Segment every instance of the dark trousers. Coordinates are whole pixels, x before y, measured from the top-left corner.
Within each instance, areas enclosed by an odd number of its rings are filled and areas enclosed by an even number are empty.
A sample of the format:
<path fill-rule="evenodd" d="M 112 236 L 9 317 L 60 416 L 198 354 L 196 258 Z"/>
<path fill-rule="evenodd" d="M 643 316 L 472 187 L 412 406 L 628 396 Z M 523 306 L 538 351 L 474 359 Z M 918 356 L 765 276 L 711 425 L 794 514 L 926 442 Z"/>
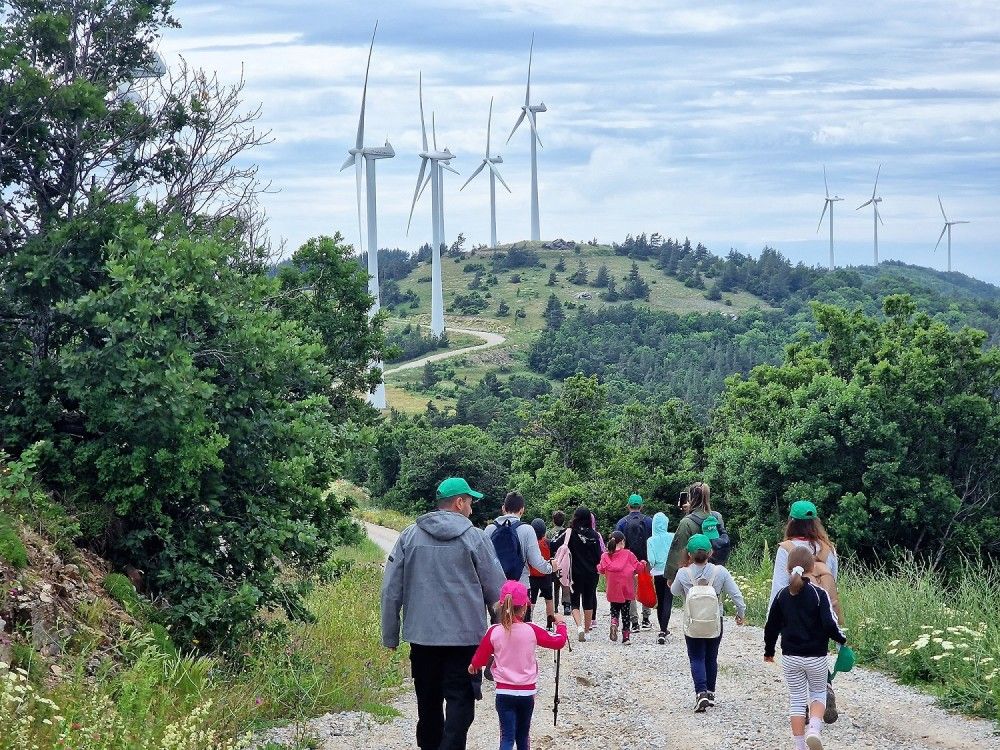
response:
<path fill-rule="evenodd" d="M 658 575 L 654 577 L 654 587 L 657 598 L 657 615 L 660 631 L 665 633 L 668 632 L 670 618 L 673 601 L 673 595 L 663 575 Z"/>
<path fill-rule="evenodd" d="M 410 656 L 418 713 L 416 733 L 417 746 L 422 750 L 465 750 L 468 731 L 474 719 L 476 697 L 481 694 L 476 689 L 476 683 L 482 678 L 470 676 L 467 670 L 477 646 L 433 646 L 410 644 Z"/>
<path fill-rule="evenodd" d="M 718 655 L 722 638 L 721 634 L 718 638 L 710 639 L 685 637 L 691 672 L 696 693 L 709 692 L 715 692 L 718 669 Z"/>
<path fill-rule="evenodd" d="M 531 721 L 534 707 L 534 696 L 519 696 L 496 694 L 496 707 L 499 719 L 500 735 L 500 750 L 514 750 L 516 744 L 517 750 L 529 750 Z"/>
<path fill-rule="evenodd" d="M 629 610 L 630 602 L 610 602 L 610 613 L 612 619 L 620 619 L 622 626 L 623 638 L 628 639 L 631 632 L 631 624 Z"/>

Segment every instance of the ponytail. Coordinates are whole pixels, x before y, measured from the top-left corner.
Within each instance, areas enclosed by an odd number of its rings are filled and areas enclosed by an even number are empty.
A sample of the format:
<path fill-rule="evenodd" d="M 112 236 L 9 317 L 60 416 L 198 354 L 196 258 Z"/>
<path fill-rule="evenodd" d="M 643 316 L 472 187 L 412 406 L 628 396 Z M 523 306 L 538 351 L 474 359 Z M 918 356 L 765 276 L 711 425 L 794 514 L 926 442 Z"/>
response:
<path fill-rule="evenodd" d="M 792 595 L 797 595 L 801 592 L 805 585 L 805 575 L 812 572 L 815 562 L 815 558 L 811 550 L 806 547 L 796 547 L 789 553 L 788 560 L 788 568 L 790 576 L 789 590 Z"/>
<path fill-rule="evenodd" d="M 612 532 L 609 539 L 610 543 L 607 546 L 607 552 L 610 558 L 617 552 L 618 544 L 625 541 L 624 534 L 620 531 L 616 530 Z"/>
<path fill-rule="evenodd" d="M 517 618 L 523 618 L 527 608 L 524 606 L 516 607 L 513 603 L 512 597 L 509 593 L 504 599 L 497 603 L 496 610 L 498 618 L 505 631 L 510 632 L 514 623 Z"/>

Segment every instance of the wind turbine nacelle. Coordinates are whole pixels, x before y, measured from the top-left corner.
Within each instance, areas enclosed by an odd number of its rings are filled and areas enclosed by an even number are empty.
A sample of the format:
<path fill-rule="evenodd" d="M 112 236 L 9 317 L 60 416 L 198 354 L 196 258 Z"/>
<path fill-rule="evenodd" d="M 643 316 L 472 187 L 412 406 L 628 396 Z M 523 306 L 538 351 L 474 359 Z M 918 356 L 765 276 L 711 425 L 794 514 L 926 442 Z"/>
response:
<path fill-rule="evenodd" d="M 494 164 L 502 164 L 503 162 L 502 156 L 498 155 L 489 158 L 487 161 Z"/>
<path fill-rule="evenodd" d="M 548 111 L 546 106 L 543 102 L 537 105 L 533 105 L 529 106 L 529 110 L 535 113 L 544 112 Z"/>
<path fill-rule="evenodd" d="M 456 157 L 447 150 L 445 151 L 432 151 L 422 152 L 418 154 L 419 157 L 429 159 L 435 161 L 447 161 Z"/>
<path fill-rule="evenodd" d="M 392 158 L 395 156 L 395 152 L 392 146 L 387 142 L 385 146 L 381 147 L 367 147 L 363 149 L 363 153 L 367 157 L 375 159 L 381 159 Z"/>

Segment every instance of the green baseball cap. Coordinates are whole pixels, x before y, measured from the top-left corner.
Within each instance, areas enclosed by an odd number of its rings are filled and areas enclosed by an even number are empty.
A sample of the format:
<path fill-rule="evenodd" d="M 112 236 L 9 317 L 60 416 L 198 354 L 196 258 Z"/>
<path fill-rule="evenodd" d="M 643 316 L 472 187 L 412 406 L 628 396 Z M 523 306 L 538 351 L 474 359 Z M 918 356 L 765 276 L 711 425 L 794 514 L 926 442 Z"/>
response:
<path fill-rule="evenodd" d="M 710 540 L 719 539 L 720 535 L 718 528 L 719 523 L 717 518 L 714 516 L 707 516 L 702 523 L 702 534 Z"/>
<path fill-rule="evenodd" d="M 628 499 L 627 503 L 629 507 L 641 507 L 643 504 L 643 499 L 640 495 L 636 494 L 632 494 Z"/>
<path fill-rule="evenodd" d="M 818 511 L 815 505 L 811 502 L 807 500 L 798 500 L 791 505 L 789 516 L 793 519 L 798 520 L 811 520 L 819 517 Z"/>
<path fill-rule="evenodd" d="M 687 546 L 687 552 L 692 553 L 699 551 L 703 551 L 712 552 L 712 546 L 709 538 L 703 534 L 695 534 L 690 537 Z"/>
<path fill-rule="evenodd" d="M 436 500 L 443 500 L 462 495 L 468 495 L 476 499 L 481 499 L 485 496 L 483 494 L 473 490 L 464 478 L 454 477 L 450 477 L 442 481 L 436 489 Z"/>

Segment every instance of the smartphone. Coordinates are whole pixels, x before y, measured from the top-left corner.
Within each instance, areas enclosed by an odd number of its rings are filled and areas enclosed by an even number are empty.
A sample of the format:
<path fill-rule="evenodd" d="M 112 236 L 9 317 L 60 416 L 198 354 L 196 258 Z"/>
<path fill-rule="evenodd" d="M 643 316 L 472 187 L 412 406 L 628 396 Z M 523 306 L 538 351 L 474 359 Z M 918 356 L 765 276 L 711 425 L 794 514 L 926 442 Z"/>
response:
<path fill-rule="evenodd" d="M 689 491 L 683 491 L 679 493 L 679 498 L 677 504 L 677 508 L 682 509 L 689 501 Z"/>

